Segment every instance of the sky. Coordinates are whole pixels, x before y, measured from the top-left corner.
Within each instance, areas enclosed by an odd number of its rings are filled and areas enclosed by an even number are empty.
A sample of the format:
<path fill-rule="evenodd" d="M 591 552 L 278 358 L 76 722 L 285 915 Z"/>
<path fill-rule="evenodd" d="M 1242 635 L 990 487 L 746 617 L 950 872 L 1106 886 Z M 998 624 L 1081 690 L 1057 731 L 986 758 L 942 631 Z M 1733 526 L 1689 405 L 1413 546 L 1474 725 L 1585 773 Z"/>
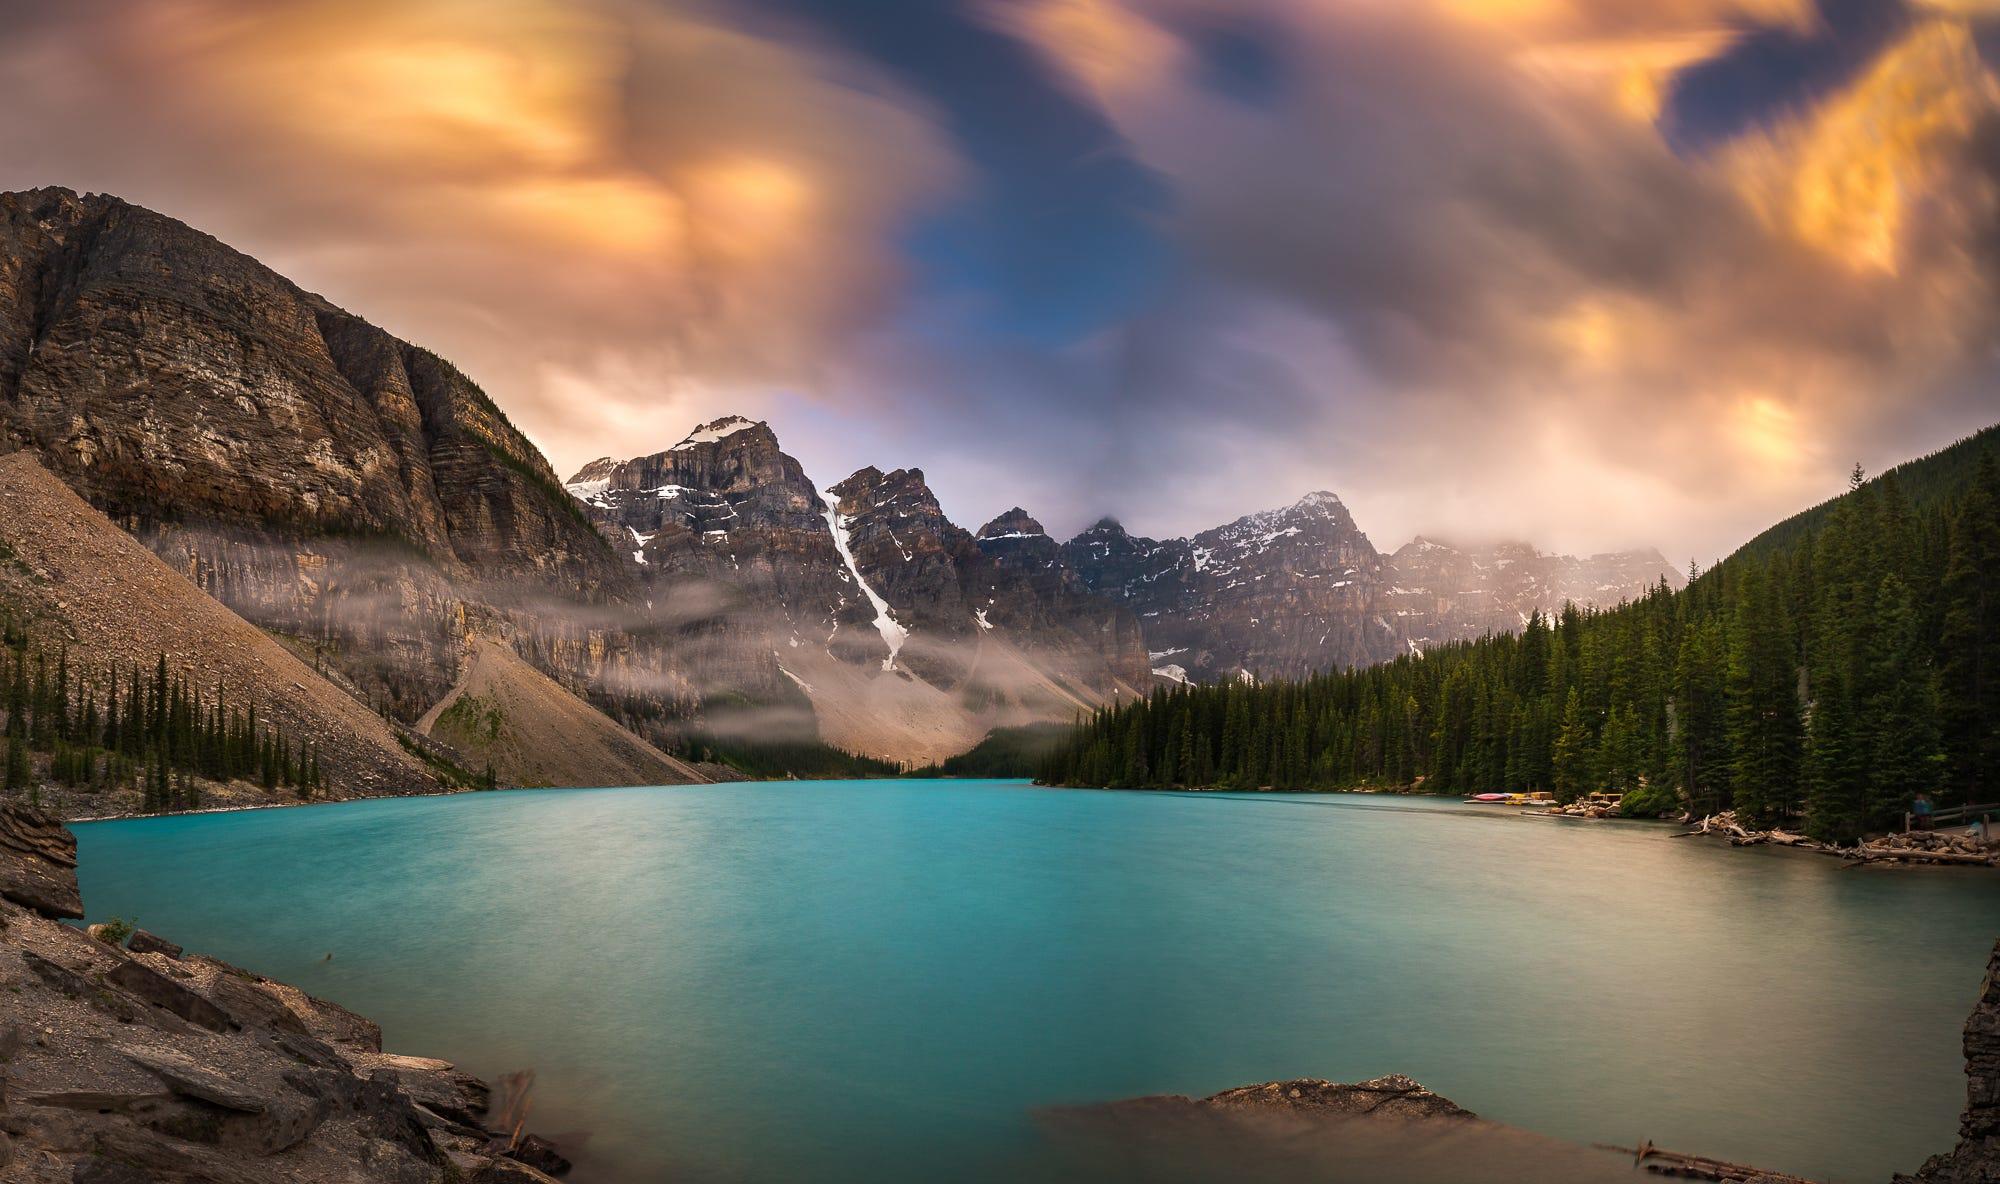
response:
<path fill-rule="evenodd" d="M 822 486 L 861 466 L 922 467 L 950 515 L 970 528 L 1018 503 L 1062 535 L 1110 513 L 1141 534 L 1178 535 L 1330 489 L 1385 551 L 1420 533 L 1471 542 L 1508 538 L 1578 553 L 1647 545 L 1706 565 L 1768 524 L 1840 490 L 1853 463 L 1875 471 L 1999 421 L 2000 0 L 72 0 L 0 0 L 0 189 L 54 184 L 117 195 L 192 223 L 383 327 L 447 356 L 478 380 L 566 475 L 596 456 L 652 453 L 723 413 L 766 419 Z"/>

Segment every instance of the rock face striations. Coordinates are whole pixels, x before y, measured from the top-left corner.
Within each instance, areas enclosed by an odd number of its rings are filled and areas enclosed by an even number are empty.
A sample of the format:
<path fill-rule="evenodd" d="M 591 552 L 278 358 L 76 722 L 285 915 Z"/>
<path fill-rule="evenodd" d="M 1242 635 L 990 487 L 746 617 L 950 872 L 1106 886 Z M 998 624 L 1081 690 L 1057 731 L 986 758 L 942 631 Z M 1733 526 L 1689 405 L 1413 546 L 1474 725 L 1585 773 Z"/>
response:
<path fill-rule="evenodd" d="M 322 738 L 331 796 L 380 795 L 435 787 L 423 763 L 406 751 L 392 726 L 277 641 L 204 594 L 38 464 L 35 455 L 19 452 L 0 456 L 0 607 L 33 623 L 43 644 L 75 655 L 77 665 L 102 673 L 107 663 L 125 670 L 150 669 L 161 656 L 176 670 L 199 670 L 206 685 L 225 684 L 241 702 L 255 703 L 263 719 L 294 737 Z M 119 809 L 120 792 L 93 801 L 87 811 Z"/>
<path fill-rule="evenodd" d="M 74 870 L 74 840 L 53 818 L 14 803 L 0 804 L 0 985 L 10 1002 L 0 1013 L 0 1179 L 28 1184 L 182 1180 L 242 1184 L 280 1179 L 315 1184 L 362 1180 L 422 1184 L 450 1181 L 532 1184 L 569 1165 L 537 1138 L 505 1139 L 485 1130 L 489 1087 L 443 1061 L 384 1053 L 379 1026 L 332 1003 L 138 931 L 122 946 L 101 926 L 87 934 L 56 919 L 81 914 Z"/>
<path fill-rule="evenodd" d="M 257 262 L 180 223 L 110 197 L 47 189 L 0 196 L 0 428 L 15 446 L 38 446 L 52 468 L 100 508 L 144 532 L 183 522 L 272 534 L 278 530 L 401 538 L 445 571 L 496 577 L 542 574 L 585 589 L 617 584 L 623 571 L 561 493 L 544 459 L 472 382 L 445 362 L 311 295 Z"/>
<path fill-rule="evenodd" d="M 195 583 L 258 625 L 313 642 L 371 702 L 411 721 L 451 686 L 464 619 L 484 606 L 510 607 L 551 591 L 592 604 L 616 599 L 628 584 L 625 567 L 563 492 L 542 456 L 473 383 L 447 363 L 300 289 L 263 265 L 172 219 L 112 198 L 47 189 L 0 195 L 0 451 L 33 448 L 52 471 Z M 578 630 L 521 622 L 545 649 L 572 656 L 587 647 Z"/>

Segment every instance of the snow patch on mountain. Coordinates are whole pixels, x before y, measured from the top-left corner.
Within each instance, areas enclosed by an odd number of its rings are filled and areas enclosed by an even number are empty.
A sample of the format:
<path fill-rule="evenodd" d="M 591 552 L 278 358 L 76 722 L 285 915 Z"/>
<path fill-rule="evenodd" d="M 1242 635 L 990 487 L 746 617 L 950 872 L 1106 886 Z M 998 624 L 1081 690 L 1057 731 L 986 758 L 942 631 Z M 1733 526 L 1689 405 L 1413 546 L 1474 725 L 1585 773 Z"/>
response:
<path fill-rule="evenodd" d="M 674 446 L 670 451 L 679 451 L 692 448 L 700 444 L 716 442 L 738 432 L 758 426 L 756 422 L 739 415 L 730 415 L 701 426 Z"/>
<path fill-rule="evenodd" d="M 569 483 L 564 488 L 570 494 L 580 500 L 590 502 L 605 492 L 610 483 L 608 477 Z"/>
<path fill-rule="evenodd" d="M 829 490 L 824 493 L 826 501 L 826 518 L 837 551 L 851 577 L 875 610 L 874 623 L 888 648 L 888 655 L 881 664 L 884 671 L 894 671 L 896 658 L 909 635 L 907 628 L 896 621 L 886 600 L 863 579 L 851 549 L 848 521 L 838 513 L 839 497 Z"/>

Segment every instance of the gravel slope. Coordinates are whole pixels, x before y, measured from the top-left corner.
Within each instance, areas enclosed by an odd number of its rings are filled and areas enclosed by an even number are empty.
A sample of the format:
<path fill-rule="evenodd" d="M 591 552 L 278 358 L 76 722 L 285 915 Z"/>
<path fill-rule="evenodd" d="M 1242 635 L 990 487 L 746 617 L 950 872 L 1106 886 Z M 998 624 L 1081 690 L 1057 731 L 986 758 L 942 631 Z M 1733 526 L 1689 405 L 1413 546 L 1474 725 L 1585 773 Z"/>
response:
<path fill-rule="evenodd" d="M 101 667 L 110 661 L 149 668 L 163 652 L 171 667 L 190 672 L 208 690 L 220 677 L 233 703 L 255 700 L 262 718 L 280 724 L 290 736 L 318 742 L 329 797 L 375 796 L 437 789 L 434 777 L 402 748 L 390 726 L 365 706 L 327 681 L 277 642 L 200 590 L 44 469 L 33 454 L 23 451 L 0 457 L 0 602 L 29 612 L 44 640 L 67 639 L 73 665 Z"/>

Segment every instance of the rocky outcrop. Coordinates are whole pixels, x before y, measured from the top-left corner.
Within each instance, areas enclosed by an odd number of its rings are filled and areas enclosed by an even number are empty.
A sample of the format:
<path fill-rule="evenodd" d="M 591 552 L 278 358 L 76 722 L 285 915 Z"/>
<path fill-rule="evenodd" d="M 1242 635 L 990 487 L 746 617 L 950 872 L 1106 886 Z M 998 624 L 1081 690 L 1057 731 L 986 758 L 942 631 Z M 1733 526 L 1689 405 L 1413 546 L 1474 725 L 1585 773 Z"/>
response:
<path fill-rule="evenodd" d="M 1240 1117 L 1267 1114 L 1315 1122 L 1361 1119 L 1450 1124 L 1482 1122 L 1475 1114 L 1403 1075 L 1389 1075 L 1351 1084 L 1312 1079 L 1277 1081 L 1232 1088 L 1199 1099 L 1181 1095 L 1154 1095 L 1088 1106 L 1056 1108 L 1047 1113 L 1061 1120 L 1116 1124 L 1233 1121 Z"/>
<path fill-rule="evenodd" d="M 0 452 L 31 447 L 60 478 L 194 583 L 258 626 L 292 637 L 371 705 L 410 723 L 450 688 L 467 618 L 527 635 L 574 679 L 590 676 L 589 643 L 578 612 L 540 613 L 548 597 L 584 607 L 622 602 L 631 592 L 625 567 L 561 488 L 543 457 L 478 387 L 448 363 L 302 290 L 258 262 L 177 221 L 108 196 L 45 189 L 0 195 Z"/>
<path fill-rule="evenodd" d="M 1980 996 L 1966 1024 L 1963 1041 L 1967 1079 L 1967 1105 L 1961 1116 L 1959 1144 L 1952 1152 L 1931 1158 L 1913 1177 L 1897 1176 L 1898 1181 L 1914 1180 L 1926 1184 L 1987 1184 L 2000 1179 L 2000 941 L 1996 943 L 1988 964 Z"/>
<path fill-rule="evenodd" d="M 1405 1077 L 1389 1076 L 1351 1084 L 1305 1079 L 1241 1087 L 1197 1099 L 1177 1095 L 1140 1098 L 1100 1105 L 1067 1107 L 1041 1112 L 1044 1125 L 1072 1162 L 1074 1178 L 1285 1180 L 1391 1180 L 1412 1184 L 1462 1184 L 1466 1181 L 1535 1181 L 1539 1184 L 1602 1184 L 1631 1177 L 1631 1160 L 1482 1119 Z"/>
<path fill-rule="evenodd" d="M 278 1179 L 313 1184 L 366 1180 L 408 1184 L 482 1180 L 545 1181 L 568 1164 L 541 1140 L 507 1140 L 483 1129 L 489 1089 L 448 1062 L 383 1053 L 379 1027 L 340 1007 L 215 959 L 182 954 L 168 942 L 124 949 L 55 920 L 77 914 L 75 872 L 47 854 L 74 851 L 54 819 L 12 803 L 0 808 L 8 837 L 0 847 L 0 884 L 42 881 L 44 904 L 25 903 L 10 890 L 0 897 L 0 986 L 10 1003 L 0 1014 L 0 1179 L 23 1184 L 114 1184 L 177 1180 L 248 1184 Z"/>
<path fill-rule="evenodd" d="M 1403 1075 L 1390 1075 L 1350 1084 L 1311 1079 L 1264 1083 L 1221 1091 L 1194 1104 L 1222 1110 L 1287 1110 L 1329 1115 L 1390 1117 L 1417 1120 L 1471 1120 L 1478 1116 Z"/>
<path fill-rule="evenodd" d="M 79 918 L 84 916 L 75 871 L 77 861 L 75 838 L 53 818 L 16 800 L 0 800 L 0 898 L 52 918 Z"/>

